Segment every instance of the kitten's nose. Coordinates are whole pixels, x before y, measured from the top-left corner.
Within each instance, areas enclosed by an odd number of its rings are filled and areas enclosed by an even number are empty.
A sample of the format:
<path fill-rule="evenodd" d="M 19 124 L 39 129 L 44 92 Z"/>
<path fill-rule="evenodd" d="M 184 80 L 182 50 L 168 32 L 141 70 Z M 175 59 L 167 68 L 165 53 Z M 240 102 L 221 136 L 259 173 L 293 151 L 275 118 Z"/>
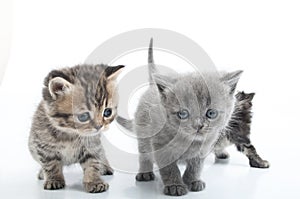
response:
<path fill-rule="evenodd" d="M 203 124 L 200 124 L 197 129 L 197 131 L 201 130 L 204 126 Z"/>
<path fill-rule="evenodd" d="M 97 131 L 101 129 L 102 127 L 102 125 L 97 125 L 94 127 L 98 130 Z"/>
<path fill-rule="evenodd" d="M 195 119 L 193 124 L 193 128 L 199 131 L 201 129 L 205 126 L 204 125 L 201 119 L 202 118 L 199 118 Z"/>

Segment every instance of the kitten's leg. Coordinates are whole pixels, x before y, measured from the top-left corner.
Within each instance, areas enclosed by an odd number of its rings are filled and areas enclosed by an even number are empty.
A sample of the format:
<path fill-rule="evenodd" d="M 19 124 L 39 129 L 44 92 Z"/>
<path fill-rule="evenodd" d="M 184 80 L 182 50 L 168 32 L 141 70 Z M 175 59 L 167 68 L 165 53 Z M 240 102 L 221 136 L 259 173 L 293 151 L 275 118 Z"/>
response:
<path fill-rule="evenodd" d="M 258 154 L 254 146 L 251 144 L 245 145 L 247 144 L 237 144 L 237 150 L 243 153 L 248 157 L 250 166 L 252 167 L 261 168 L 269 168 L 270 165 L 268 161 L 262 159 Z"/>
<path fill-rule="evenodd" d="M 229 159 L 230 156 L 228 152 L 224 149 L 222 150 L 215 150 L 214 152 L 217 159 Z"/>
<path fill-rule="evenodd" d="M 95 193 L 102 192 L 106 191 L 109 187 L 109 185 L 103 181 L 100 177 L 100 172 L 101 166 L 102 166 L 100 162 L 90 154 L 86 154 L 81 158 L 80 162 L 81 166 L 82 167 L 84 172 L 83 183 L 85 190 L 90 193 Z"/>
<path fill-rule="evenodd" d="M 55 159 L 48 162 L 45 162 L 42 166 L 44 176 L 45 180 L 44 185 L 44 189 L 51 190 L 60 189 L 65 187 L 65 182 L 62 170 L 63 170 L 63 166 L 61 162 L 60 161 Z"/>
<path fill-rule="evenodd" d="M 44 175 L 42 167 L 39 171 L 38 176 L 39 181 L 40 180 L 44 180 Z"/>
<path fill-rule="evenodd" d="M 100 174 L 103 175 L 113 175 L 114 171 L 112 167 L 110 165 L 106 157 L 104 155 L 103 160 L 101 164 L 102 165 L 102 169 L 100 169 Z"/>
<path fill-rule="evenodd" d="M 229 159 L 229 153 L 224 149 L 228 146 L 232 144 L 227 138 L 225 138 L 227 137 L 222 135 L 219 139 L 216 146 L 215 147 L 214 152 L 217 159 L 215 160 L 220 159 Z"/>
<path fill-rule="evenodd" d="M 182 177 L 181 179 L 181 174 L 176 162 L 174 162 L 169 165 L 159 169 L 160 174 L 163 182 L 164 184 L 164 194 L 167 195 L 175 196 L 179 196 L 187 194 L 188 190 L 186 185 L 183 182 Z M 159 164 L 158 162 L 158 166 L 160 167 Z"/>
<path fill-rule="evenodd" d="M 139 160 L 139 172 L 136 176 L 136 180 L 139 181 L 151 181 L 155 179 L 155 176 L 153 172 L 153 158 L 151 154 L 148 153 L 152 151 L 151 148 L 151 146 L 149 142 L 149 140 L 143 139 L 138 139 Z"/>
<path fill-rule="evenodd" d="M 203 167 L 204 159 L 201 159 L 198 157 L 194 158 L 193 158 L 186 161 L 187 162 L 187 166 L 183 176 L 183 180 L 186 185 L 187 185 L 189 190 L 192 191 L 202 191 L 205 187 L 205 182 L 203 182 L 200 178 L 201 172 Z"/>

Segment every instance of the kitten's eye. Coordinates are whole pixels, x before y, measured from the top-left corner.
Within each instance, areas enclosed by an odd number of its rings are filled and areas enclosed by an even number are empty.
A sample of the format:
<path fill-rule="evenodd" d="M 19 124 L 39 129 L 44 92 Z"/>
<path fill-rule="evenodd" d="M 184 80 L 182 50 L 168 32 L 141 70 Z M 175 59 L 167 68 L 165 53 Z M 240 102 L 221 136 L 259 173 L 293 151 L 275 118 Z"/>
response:
<path fill-rule="evenodd" d="M 189 117 L 189 112 L 185 109 L 182 110 L 178 112 L 177 111 L 177 116 L 181 119 L 185 119 Z"/>
<path fill-rule="evenodd" d="M 218 115 L 218 111 L 214 109 L 209 109 L 206 113 L 206 117 L 210 118 L 211 119 L 215 119 Z"/>
<path fill-rule="evenodd" d="M 112 109 L 110 108 L 106 108 L 103 113 L 103 116 L 106 117 L 110 117 L 112 113 Z"/>
<path fill-rule="evenodd" d="M 90 119 L 90 115 L 87 111 L 86 113 L 81 114 L 77 116 L 79 121 L 81 122 L 85 122 L 89 120 Z"/>

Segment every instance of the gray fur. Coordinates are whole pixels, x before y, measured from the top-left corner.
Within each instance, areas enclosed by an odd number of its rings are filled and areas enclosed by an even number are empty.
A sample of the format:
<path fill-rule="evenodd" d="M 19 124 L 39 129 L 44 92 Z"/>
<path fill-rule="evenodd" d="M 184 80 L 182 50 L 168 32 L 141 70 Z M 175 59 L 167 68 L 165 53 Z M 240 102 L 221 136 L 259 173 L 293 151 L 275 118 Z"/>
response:
<path fill-rule="evenodd" d="M 110 166 L 105 156 L 105 153 L 100 140 L 100 132 L 107 128 L 114 118 L 116 113 L 117 100 L 117 96 L 115 92 L 114 80 L 117 74 L 117 71 L 124 66 L 110 67 L 103 65 L 82 65 L 74 67 L 51 71 L 45 79 L 43 91 L 43 98 L 38 107 L 34 115 L 29 140 L 29 149 L 34 159 L 40 164 L 42 168 L 38 176 L 39 179 L 45 179 L 44 185 L 44 189 L 59 189 L 65 187 L 65 182 L 63 174 L 63 166 L 73 164 L 79 162 L 84 172 L 83 182 L 85 190 L 92 193 L 106 191 L 109 185 L 101 179 L 99 175 L 109 175 L 113 174 L 113 170 Z M 89 112 L 91 118 L 86 122 L 82 123 L 76 118 L 82 113 Z M 103 112 L 105 108 L 111 108 L 113 114 L 109 117 L 104 117 Z"/>
<path fill-rule="evenodd" d="M 139 159 L 140 167 L 139 172 L 135 178 L 139 181 L 148 181 L 154 179 L 153 168 L 153 163 L 157 163 L 164 186 L 164 194 L 178 196 L 186 194 L 188 190 L 193 191 L 200 191 L 205 188 L 205 184 L 200 178 L 203 162 L 207 155 L 212 151 L 221 131 L 228 122 L 232 112 L 234 103 L 234 98 L 233 94 L 240 75 L 242 71 L 238 71 L 231 73 L 225 73 L 221 75 L 212 73 L 198 74 L 188 74 L 173 76 L 164 76 L 150 73 L 150 80 L 153 76 L 154 84 L 150 84 L 150 88 L 144 93 L 140 99 L 133 122 L 120 117 L 117 121 L 126 128 L 132 123 L 132 129 L 136 134 L 138 138 L 138 148 L 140 155 Z M 215 119 L 210 119 L 206 117 L 207 110 L 212 108 L 219 111 L 219 116 Z M 187 109 L 190 115 L 188 119 L 180 120 L 177 115 L 177 112 L 183 109 Z M 177 165 L 180 162 L 185 162 L 187 166 L 182 178 Z"/>
<path fill-rule="evenodd" d="M 152 75 L 158 72 L 157 71 L 154 61 L 153 54 L 153 38 L 151 38 L 148 50 L 148 61 L 149 77 L 149 81 L 150 83 L 154 83 L 154 81 Z"/>
<path fill-rule="evenodd" d="M 262 159 L 257 153 L 255 148 L 252 144 L 250 138 L 250 131 L 252 114 L 251 110 L 252 106 L 252 100 L 254 96 L 254 93 L 249 93 L 249 94 L 242 92 L 238 92 L 235 96 L 236 100 L 233 113 L 230 120 L 228 124 L 224 130 L 222 130 L 221 136 L 215 147 L 214 151 L 217 159 L 228 159 L 229 155 L 225 149 L 228 146 L 234 144 L 240 152 L 244 153 L 248 157 L 250 166 L 260 168 L 267 168 L 270 166 L 268 161 Z"/>

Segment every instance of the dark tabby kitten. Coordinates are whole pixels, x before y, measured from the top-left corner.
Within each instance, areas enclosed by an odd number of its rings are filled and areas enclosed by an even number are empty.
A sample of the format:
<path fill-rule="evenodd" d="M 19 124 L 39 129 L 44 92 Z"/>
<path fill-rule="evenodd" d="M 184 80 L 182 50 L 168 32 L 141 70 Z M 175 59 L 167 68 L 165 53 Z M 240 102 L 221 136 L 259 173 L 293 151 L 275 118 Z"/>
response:
<path fill-rule="evenodd" d="M 105 130 L 114 119 L 116 113 L 117 101 L 117 94 L 115 91 L 115 80 L 121 70 L 124 66 L 111 67 L 104 65 L 79 65 L 74 67 L 51 71 L 44 80 L 43 97 L 35 113 L 32 124 L 29 140 L 29 149 L 34 159 L 40 164 L 42 168 L 39 174 L 39 179 L 45 179 L 44 188 L 50 190 L 63 188 L 65 184 L 63 173 L 63 166 L 78 163 L 82 166 L 84 173 L 83 183 L 86 191 L 93 193 L 106 191 L 109 185 L 101 180 L 100 175 L 113 175 L 113 170 L 109 165 L 100 141 L 100 131 Z"/>
<path fill-rule="evenodd" d="M 222 133 L 222 135 L 217 143 L 214 151 L 217 159 L 225 159 L 229 158 L 229 154 L 226 152 L 225 148 L 230 145 L 235 144 L 237 148 L 237 150 L 243 153 L 248 157 L 250 166 L 260 168 L 269 168 L 269 162 L 261 158 L 257 153 L 255 147 L 251 144 L 250 137 L 250 128 L 252 115 L 251 111 L 252 105 L 252 100 L 254 96 L 254 93 L 250 93 L 248 94 L 243 92 L 239 92 L 235 95 L 236 99 L 233 113 L 229 122 L 226 128 Z"/>

